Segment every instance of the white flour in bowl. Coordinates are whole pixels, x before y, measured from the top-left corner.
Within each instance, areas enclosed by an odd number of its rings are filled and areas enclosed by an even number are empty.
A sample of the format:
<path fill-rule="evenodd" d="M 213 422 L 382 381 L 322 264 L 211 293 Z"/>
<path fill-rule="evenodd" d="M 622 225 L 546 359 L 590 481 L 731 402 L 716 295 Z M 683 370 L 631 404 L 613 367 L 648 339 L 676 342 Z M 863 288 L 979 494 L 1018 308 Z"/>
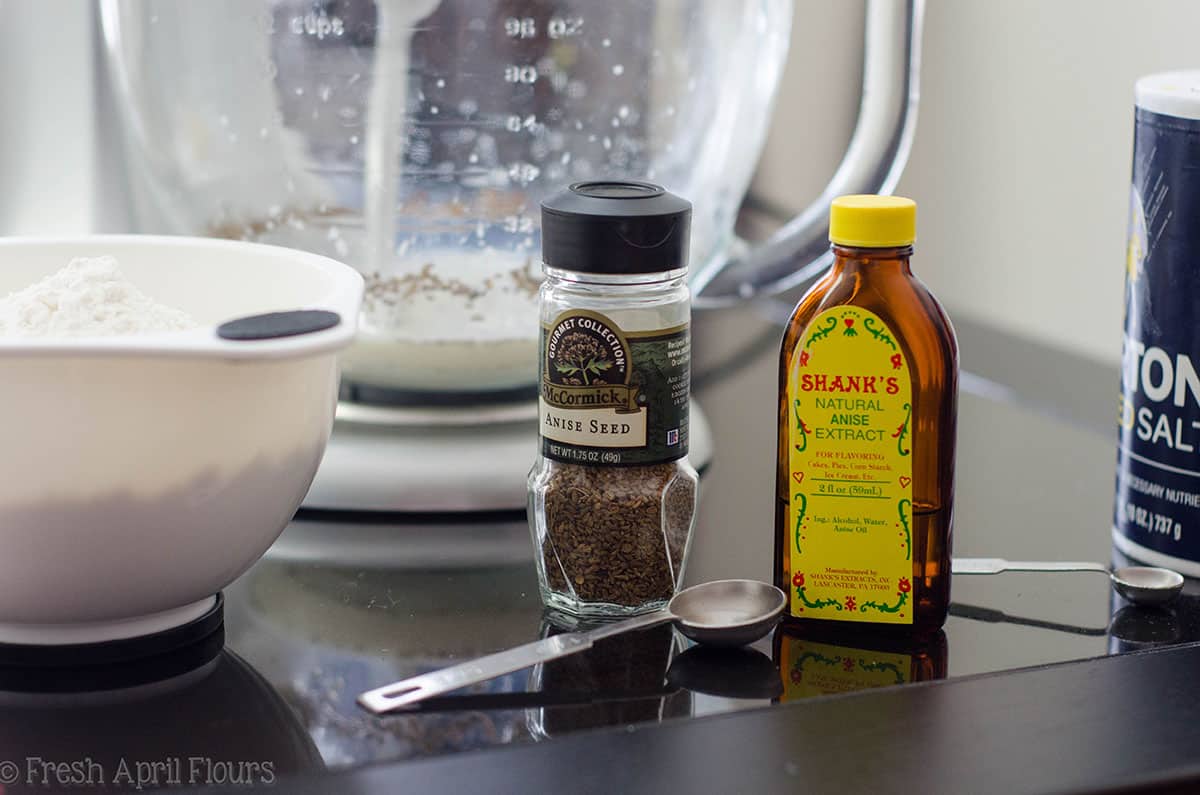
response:
<path fill-rule="evenodd" d="M 119 335 L 185 330 L 197 327 L 197 323 L 184 312 L 158 303 L 143 293 L 123 275 L 114 257 L 104 256 L 95 258 L 76 258 L 55 274 L 0 300 L 0 332 L 5 336 L 29 337 L 34 336 L 61 337 Z"/>

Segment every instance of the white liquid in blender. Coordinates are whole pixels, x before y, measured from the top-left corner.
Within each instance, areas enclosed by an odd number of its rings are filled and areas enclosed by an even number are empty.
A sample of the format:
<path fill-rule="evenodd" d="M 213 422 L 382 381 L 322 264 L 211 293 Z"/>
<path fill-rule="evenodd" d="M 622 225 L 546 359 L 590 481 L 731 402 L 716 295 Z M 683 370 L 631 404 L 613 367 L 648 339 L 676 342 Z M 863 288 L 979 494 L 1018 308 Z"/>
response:
<path fill-rule="evenodd" d="M 392 277 L 368 276 L 362 321 L 356 343 L 342 356 L 343 370 L 351 380 L 369 385 L 405 389 L 476 391 L 509 388 L 535 382 L 537 370 L 537 282 L 532 279 L 530 263 L 511 254 L 442 250 L 423 260 L 410 260 L 410 268 L 391 268 Z"/>
<path fill-rule="evenodd" d="M 360 247 L 355 260 L 366 275 L 367 289 L 359 337 L 342 358 L 344 374 L 351 380 L 369 385 L 401 389 L 482 391 L 531 383 L 536 379 L 537 315 L 537 284 L 527 261 L 514 253 L 503 254 L 487 248 L 443 250 L 421 257 L 396 255 L 396 220 L 402 188 L 402 168 L 411 38 L 415 24 L 436 9 L 437 0 L 377 0 L 379 18 L 366 132 L 364 238 Z"/>
<path fill-rule="evenodd" d="M 395 243 L 395 214 L 397 210 L 398 187 L 407 100 L 412 28 L 416 22 L 434 10 L 436 0 L 423 3 L 402 0 L 377 0 L 377 23 L 371 91 L 369 95 L 365 150 L 365 224 L 367 236 L 367 272 L 382 272 L 389 263 Z"/>

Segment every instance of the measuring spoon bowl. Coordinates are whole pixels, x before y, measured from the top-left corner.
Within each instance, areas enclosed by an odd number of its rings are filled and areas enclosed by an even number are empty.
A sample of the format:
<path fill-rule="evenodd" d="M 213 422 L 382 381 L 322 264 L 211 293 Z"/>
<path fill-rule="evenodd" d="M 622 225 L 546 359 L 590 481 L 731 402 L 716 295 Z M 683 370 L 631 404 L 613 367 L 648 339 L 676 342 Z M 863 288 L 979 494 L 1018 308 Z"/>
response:
<path fill-rule="evenodd" d="M 1184 577 L 1177 572 L 1165 568 L 1136 566 L 1126 566 L 1111 571 L 1111 579 L 1114 589 L 1124 598 L 1130 602 L 1138 605 L 1149 606 L 1165 604 L 1175 599 L 1184 588 Z"/>
<path fill-rule="evenodd" d="M 756 641 L 767 634 L 777 622 L 786 604 L 786 595 L 777 587 L 758 581 L 737 579 L 707 582 L 681 591 L 670 602 L 667 609 L 674 617 L 677 628 L 687 637 L 701 644 L 719 647 L 740 647 Z"/>

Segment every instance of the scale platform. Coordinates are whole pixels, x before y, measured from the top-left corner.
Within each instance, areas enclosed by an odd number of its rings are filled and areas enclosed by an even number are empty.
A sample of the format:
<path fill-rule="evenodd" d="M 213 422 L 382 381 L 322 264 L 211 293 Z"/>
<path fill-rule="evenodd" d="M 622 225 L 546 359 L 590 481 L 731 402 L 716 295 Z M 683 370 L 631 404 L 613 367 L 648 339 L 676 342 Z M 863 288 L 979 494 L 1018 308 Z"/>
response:
<path fill-rule="evenodd" d="M 301 509 L 313 512 L 385 512 L 391 514 L 480 514 L 482 518 L 497 514 L 523 513 L 526 502 L 526 477 L 537 454 L 537 403 L 530 401 L 508 405 L 443 408 L 381 407 L 344 402 L 338 405 L 337 420 L 323 460 Z M 690 461 L 701 472 L 713 457 L 711 426 L 694 400 L 690 409 Z"/>

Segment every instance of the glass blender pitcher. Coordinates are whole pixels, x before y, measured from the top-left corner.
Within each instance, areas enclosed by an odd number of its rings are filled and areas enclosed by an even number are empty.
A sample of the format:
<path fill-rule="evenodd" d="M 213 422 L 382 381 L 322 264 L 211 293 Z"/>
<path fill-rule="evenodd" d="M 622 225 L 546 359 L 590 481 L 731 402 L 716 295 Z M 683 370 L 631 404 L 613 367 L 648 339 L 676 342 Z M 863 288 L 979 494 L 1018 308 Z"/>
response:
<path fill-rule="evenodd" d="M 825 251 L 824 209 L 829 194 L 890 191 L 906 159 L 914 114 L 920 0 L 868 0 L 864 103 L 845 161 L 822 198 L 765 246 L 735 257 L 734 220 L 763 143 L 789 40 L 793 0 L 209 0 L 199 3 L 101 0 L 102 26 L 130 164 L 135 215 L 140 230 L 252 240 L 313 250 L 352 264 L 363 273 L 368 287 L 358 341 L 343 359 L 344 396 L 366 403 L 434 405 L 533 397 L 537 370 L 540 200 L 567 183 L 598 178 L 649 179 L 694 202 L 692 269 L 700 307 L 718 304 L 795 283 Z"/>

